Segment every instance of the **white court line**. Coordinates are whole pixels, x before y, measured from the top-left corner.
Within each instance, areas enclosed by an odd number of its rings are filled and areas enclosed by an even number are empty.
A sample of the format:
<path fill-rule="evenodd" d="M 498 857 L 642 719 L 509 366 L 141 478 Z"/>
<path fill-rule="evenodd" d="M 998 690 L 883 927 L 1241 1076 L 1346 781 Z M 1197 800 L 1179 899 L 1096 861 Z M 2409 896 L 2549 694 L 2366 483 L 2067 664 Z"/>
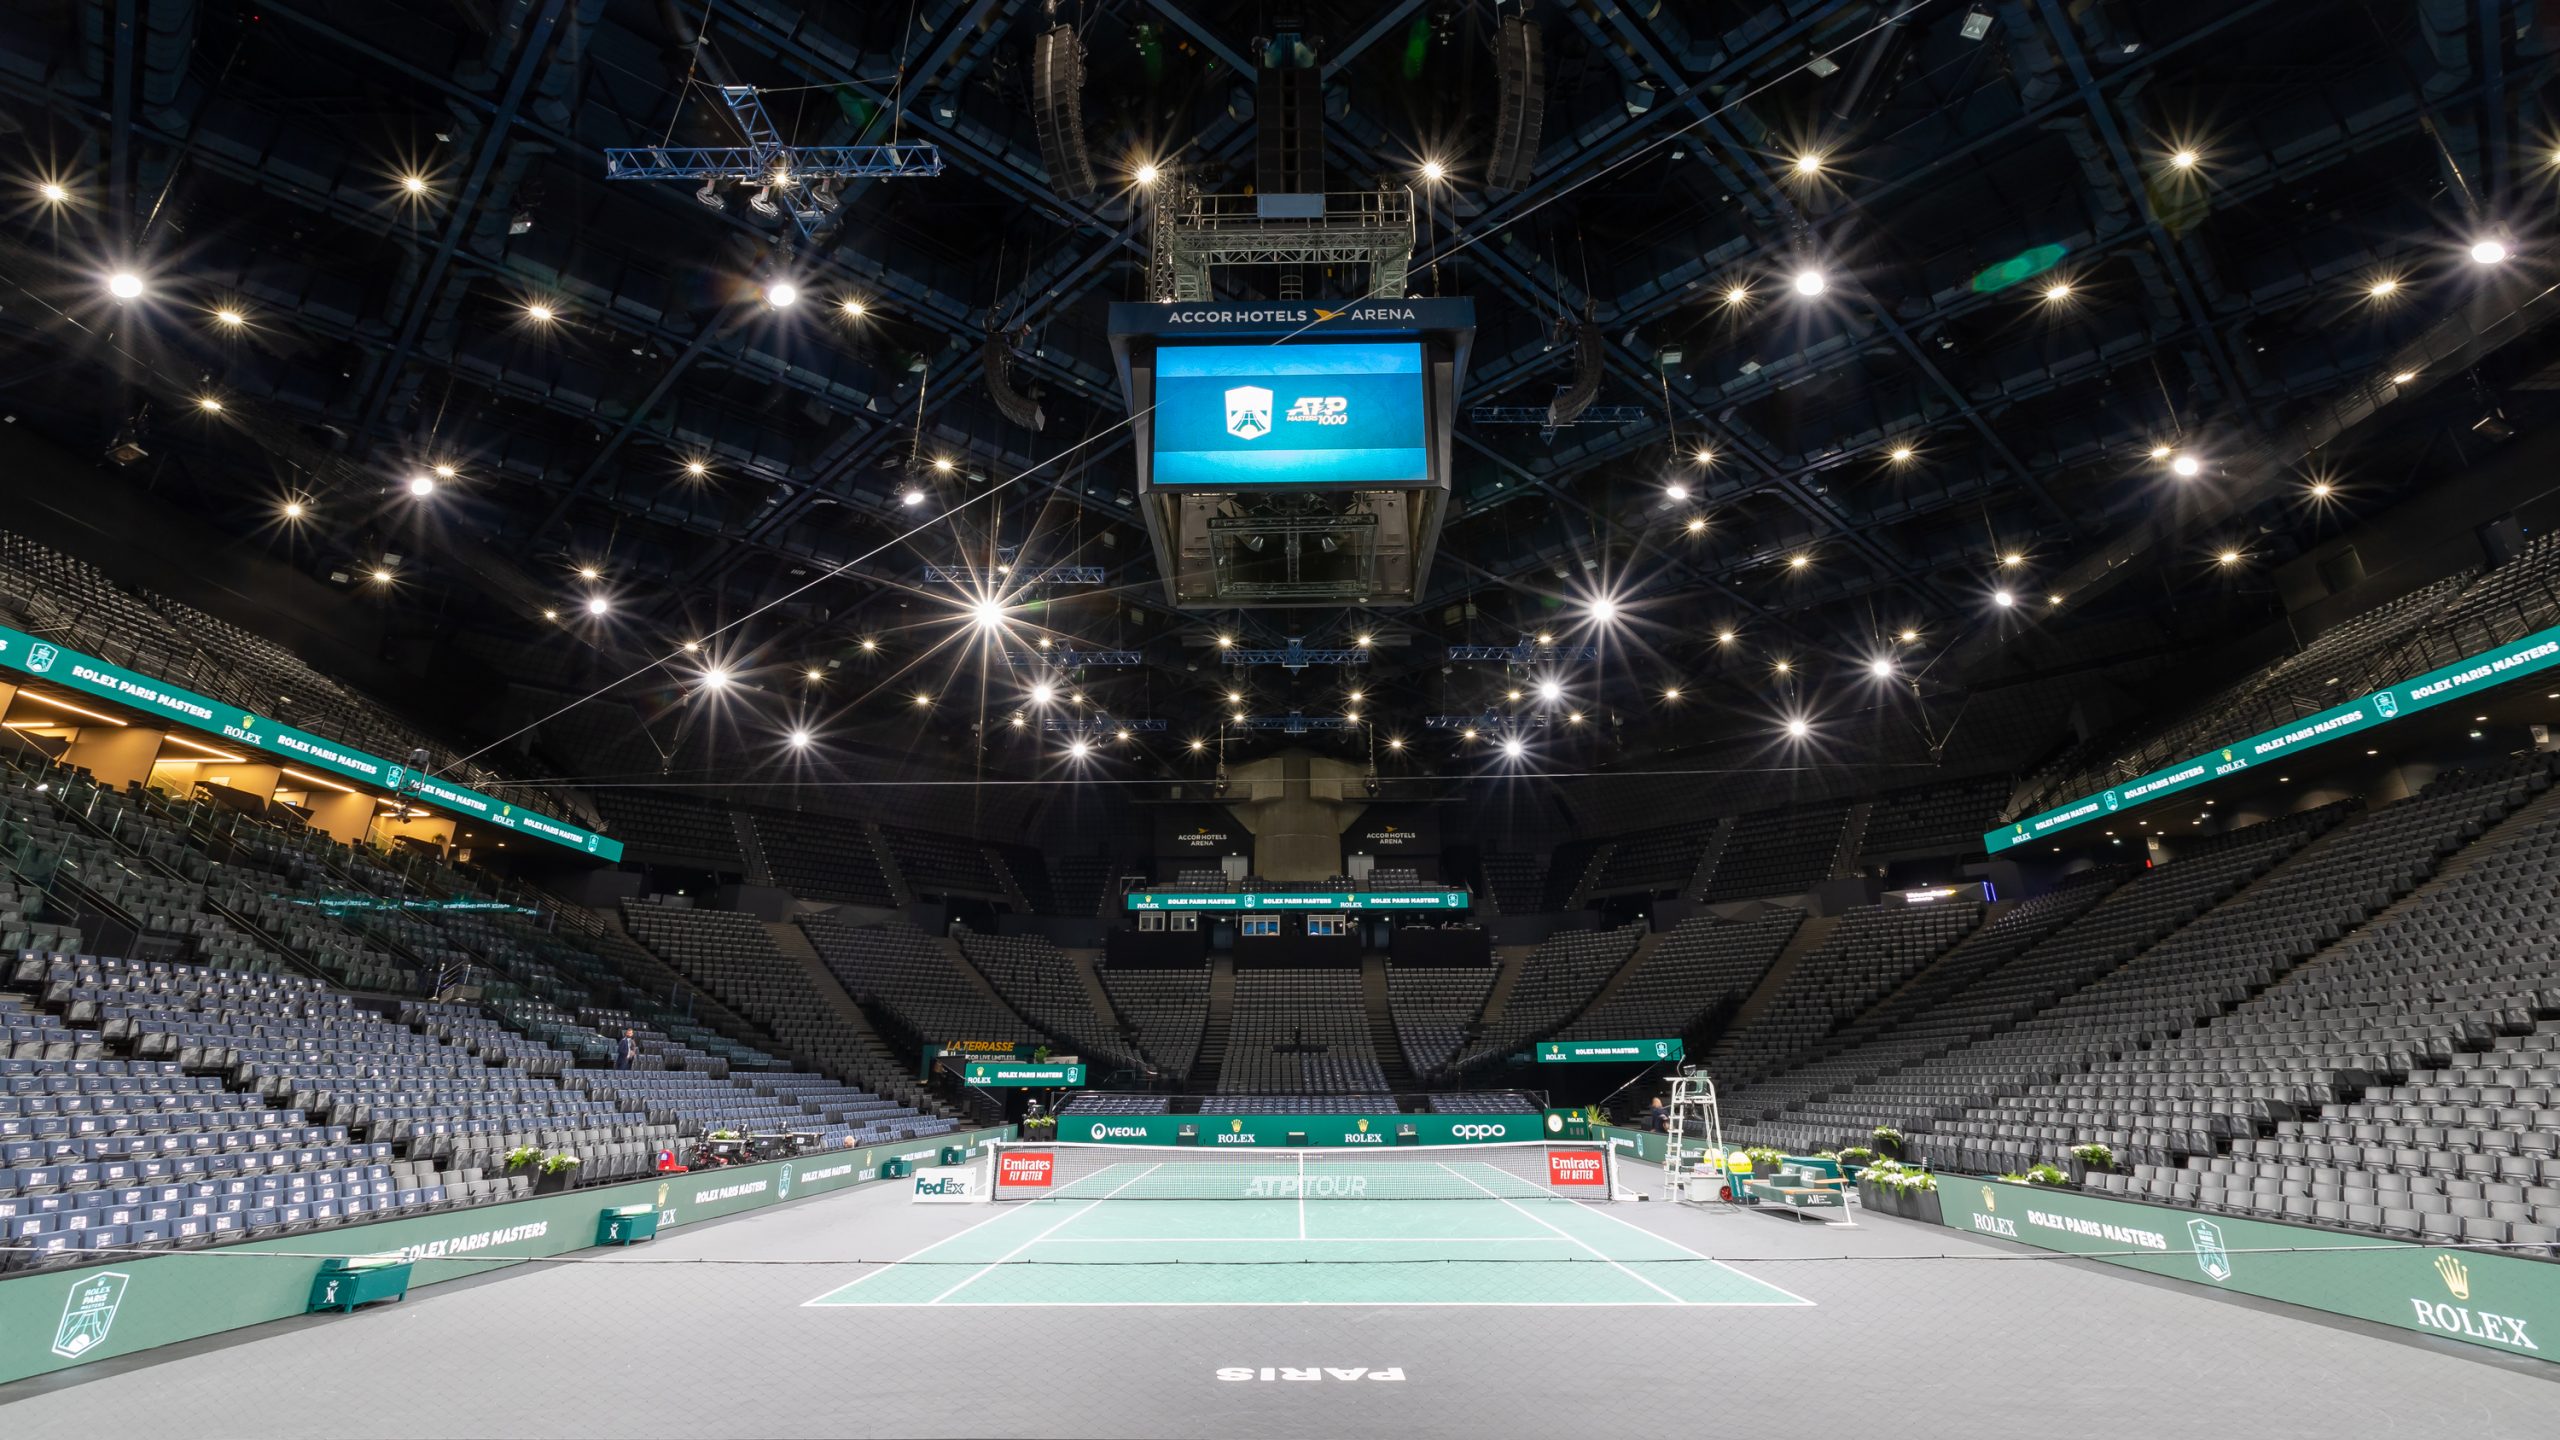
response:
<path fill-rule="evenodd" d="M 802 1304 L 801 1308 L 818 1307 L 829 1304 L 834 1296 L 888 1272 L 907 1262 L 956 1241 L 981 1229 L 1022 1214 L 1038 1214 L 1037 1201 L 1020 1203 L 1020 1209 L 1000 1211 L 884 1265 L 843 1285 L 834 1288 Z"/>
<path fill-rule="evenodd" d="M 1340 1236 L 1315 1237 L 1301 1241 L 1285 1236 L 1179 1237 L 1056 1237 L 1045 1242 L 1051 1244 L 1139 1244 L 1144 1245 L 1199 1244 L 1237 1245 L 1242 1244 L 1331 1244 L 1335 1243 L 1452 1245 L 1502 1243 L 1552 1244 L 1552 1238 L 1546 1235 L 1469 1237 L 1447 1236 L 1415 1237 L 1374 1237 Z"/>
<path fill-rule="evenodd" d="M 925 1303 L 929 1305 L 936 1304 L 1017 1256 L 1046 1237 L 1157 1170 L 1164 1162 L 1157 1162 L 1057 1222 Z"/>
<path fill-rule="evenodd" d="M 1638 1282 L 1668 1297 L 1672 1303 L 1686 1305 L 1687 1301 L 1636 1273 L 1590 1244 L 1553 1225 L 1462 1173 L 1445 1162 L 1438 1162 L 1440 1168 L 1482 1192 L 1587 1251 Z"/>
<path fill-rule="evenodd" d="M 1706 1260 L 1736 1277 L 1788 1297 L 1792 1304 L 1813 1307 L 1818 1303 L 1742 1271 L 1729 1264 L 1651 1229 L 1639 1225 L 1605 1209 L 1594 1206 L 1581 1206 L 1581 1208 L 1646 1235 L 1698 1259 Z"/>

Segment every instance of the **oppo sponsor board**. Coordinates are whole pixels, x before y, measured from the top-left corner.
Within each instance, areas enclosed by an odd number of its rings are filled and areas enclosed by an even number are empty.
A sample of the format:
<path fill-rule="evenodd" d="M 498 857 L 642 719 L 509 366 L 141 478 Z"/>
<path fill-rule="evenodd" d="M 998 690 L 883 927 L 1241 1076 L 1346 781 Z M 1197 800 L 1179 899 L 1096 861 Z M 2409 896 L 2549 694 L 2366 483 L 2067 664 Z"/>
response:
<path fill-rule="evenodd" d="M 622 858 L 623 845 L 584 828 L 412 770 L 406 764 L 381 759 L 339 742 L 215 700 L 5 626 L 0 626 L 0 666 L 65 688 L 123 704 L 178 726 L 214 737 L 275 763 L 316 769 L 436 806 L 462 819 L 525 834 L 610 862 Z"/>
<path fill-rule="evenodd" d="M 2551 1264 L 2506 1255 L 2399 1243 L 2372 1237 L 2132 1203 L 2073 1191 L 1943 1176 L 1939 1189 L 1944 1224 L 1952 1228 L 2065 1253 L 2082 1254 L 2128 1268 L 2443 1337 L 2543 1360 L 2560 1360 L 2560 1287 Z"/>
<path fill-rule="evenodd" d="M 1400 1128 L 1410 1124 L 1421 1146 L 1543 1140 L 1541 1117 L 1532 1114 L 1464 1115 L 1415 1113 L 1368 1115 L 1186 1115 L 1066 1116 L 1058 1121 L 1059 1141 L 1143 1145 L 1197 1144 L 1201 1148 L 1286 1147 L 1292 1134 L 1304 1134 L 1307 1147 L 1393 1146 Z M 1188 1128 L 1195 1138 L 1182 1138 Z"/>
<path fill-rule="evenodd" d="M 592 1247 L 601 1212 L 636 1205 L 655 1206 L 661 1230 L 871 1182 L 886 1159 L 931 1163 L 953 1144 L 978 1155 L 989 1140 L 1010 1136 L 1010 1128 L 972 1131 L 774 1162 L 678 1174 L 524 1200 L 197 1251 L 120 1256 L 110 1265 L 15 1274 L 0 1281 L 0 1384 L 116 1355 L 123 1355 L 304 1313 L 321 1260 L 313 1252 L 350 1257 L 396 1257 L 413 1263 L 411 1290 Z"/>
<path fill-rule="evenodd" d="M 2222 748 L 2165 767 L 2094 795 L 2085 796 L 1982 836 L 1987 853 L 1997 853 L 2197 787 L 2259 764 L 2367 731 L 2374 727 L 2560 665 L 2560 627 L 2552 627 Z"/>

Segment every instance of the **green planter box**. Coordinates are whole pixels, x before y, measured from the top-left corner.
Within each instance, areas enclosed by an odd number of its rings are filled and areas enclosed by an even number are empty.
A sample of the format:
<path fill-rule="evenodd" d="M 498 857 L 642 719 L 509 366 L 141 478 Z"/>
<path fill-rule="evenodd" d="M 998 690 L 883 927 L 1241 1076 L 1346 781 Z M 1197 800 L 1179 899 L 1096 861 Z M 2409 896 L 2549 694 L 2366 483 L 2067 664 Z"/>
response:
<path fill-rule="evenodd" d="M 639 1204 L 601 1210 L 595 1242 L 599 1245 L 626 1245 L 653 1239 L 657 1231 L 660 1213 L 653 1205 Z"/>
<path fill-rule="evenodd" d="M 306 1313 L 330 1310 L 352 1312 L 357 1306 L 379 1300 L 404 1299 L 413 1268 L 409 1261 L 386 1258 L 334 1258 L 324 1261 L 314 1279 Z"/>

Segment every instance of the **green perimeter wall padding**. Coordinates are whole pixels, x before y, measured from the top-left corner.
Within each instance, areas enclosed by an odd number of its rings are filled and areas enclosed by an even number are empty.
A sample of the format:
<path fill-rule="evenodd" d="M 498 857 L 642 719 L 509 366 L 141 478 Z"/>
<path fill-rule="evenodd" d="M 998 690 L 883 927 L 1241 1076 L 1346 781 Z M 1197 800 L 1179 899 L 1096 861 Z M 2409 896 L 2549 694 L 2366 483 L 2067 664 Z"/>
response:
<path fill-rule="evenodd" d="M 884 1159 L 932 1165 L 945 1145 L 963 1145 L 975 1156 L 990 1141 L 1012 1135 L 1009 1127 L 954 1133 L 877 1146 L 687 1173 L 203 1250 L 140 1254 L 97 1265 L 24 1274 L 0 1280 L 0 1383 L 304 1313 L 321 1256 L 362 1256 L 398 1252 L 415 1261 L 411 1290 L 508 1267 L 495 1262 L 547 1258 L 594 1246 L 601 1211 L 638 1203 L 656 1206 L 662 1237 L 672 1228 L 843 1189 L 874 1180 Z M 257 1259 L 277 1252 L 311 1259 Z"/>

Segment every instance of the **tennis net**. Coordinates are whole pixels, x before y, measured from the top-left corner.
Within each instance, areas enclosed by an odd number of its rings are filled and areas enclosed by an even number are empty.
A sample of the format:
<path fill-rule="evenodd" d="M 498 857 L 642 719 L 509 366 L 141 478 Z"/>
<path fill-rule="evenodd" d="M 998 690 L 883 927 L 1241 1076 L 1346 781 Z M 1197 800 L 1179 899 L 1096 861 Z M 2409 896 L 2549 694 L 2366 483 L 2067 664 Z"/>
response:
<path fill-rule="evenodd" d="M 1430 1199 L 1611 1199 L 1615 1194 L 1615 1156 L 1607 1147 L 1588 1143 L 1531 1142 L 1375 1149 L 1213 1149 L 1102 1144 L 1008 1142 L 993 1149 L 991 1195 L 997 1201 L 1047 1199 Z"/>

